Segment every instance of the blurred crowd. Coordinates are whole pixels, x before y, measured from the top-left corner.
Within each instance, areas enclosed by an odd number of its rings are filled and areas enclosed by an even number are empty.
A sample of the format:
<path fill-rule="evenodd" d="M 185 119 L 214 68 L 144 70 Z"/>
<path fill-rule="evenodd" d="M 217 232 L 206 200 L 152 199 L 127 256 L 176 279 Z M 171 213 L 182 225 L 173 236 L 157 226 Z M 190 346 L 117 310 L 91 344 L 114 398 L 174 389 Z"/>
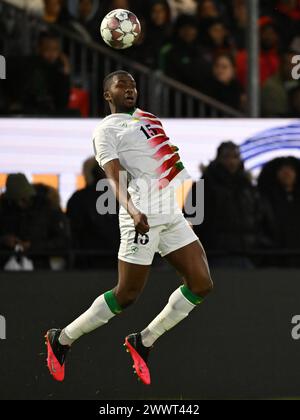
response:
<path fill-rule="evenodd" d="M 247 31 L 247 10 L 245 0 L 80 0 L 5 0 L 25 8 L 48 24 L 56 23 L 79 35 L 87 41 L 100 42 L 99 28 L 101 20 L 108 11 L 118 8 L 133 10 L 140 18 L 143 30 L 137 45 L 123 53 L 128 57 L 154 69 L 159 69 L 167 75 L 192 87 L 235 109 L 243 111 L 246 103 L 247 65 L 248 60 L 246 47 Z M 258 23 L 260 34 L 260 57 L 261 116 L 266 117 L 300 117 L 300 81 L 292 78 L 292 57 L 300 53 L 300 0 L 262 0 L 260 4 L 260 17 Z M 58 38 L 54 35 L 42 33 L 37 40 L 37 47 L 24 65 L 22 86 L 10 87 L 8 100 L 0 102 L 0 111 L 8 113 L 18 112 L 66 115 L 76 115 L 70 104 L 70 97 L 76 94 L 70 81 L 70 65 L 67 54 L 63 51 Z M 8 32 L 11 39 L 11 27 L 0 20 L 2 35 Z M 22 36 L 22 29 L 15 28 L 15 37 Z M 88 110 L 86 106 L 84 111 L 80 110 L 80 115 L 88 115 Z M 11 66 L 18 73 L 18 64 Z M 11 40 L 12 50 L 15 46 Z"/>
<path fill-rule="evenodd" d="M 228 267 L 247 268 L 276 266 L 281 267 L 300 267 L 300 248 L 299 244 L 300 230 L 300 160 L 293 157 L 284 157 L 275 159 L 264 166 L 256 183 L 245 169 L 238 146 L 232 142 L 224 142 L 219 147 L 216 158 L 206 167 L 202 168 L 205 190 L 205 215 L 203 224 L 194 226 L 195 231 L 207 250 L 211 265 L 215 267 Z M 12 174 L 8 176 L 5 191 L 0 197 L 0 268 L 7 270 L 20 270 L 45 269 L 60 270 L 71 267 L 82 269 L 116 267 L 120 237 L 118 215 L 107 214 L 101 215 L 97 213 L 96 202 L 106 191 L 101 193 L 96 191 L 98 181 L 105 178 L 105 174 L 99 167 L 94 158 L 85 161 L 83 171 L 86 182 L 86 187 L 74 193 L 68 202 L 66 212 L 61 209 L 59 196 L 56 190 L 41 184 L 30 184 L 24 174 Z M 188 201 L 193 197 L 197 183 L 193 184 Z"/>

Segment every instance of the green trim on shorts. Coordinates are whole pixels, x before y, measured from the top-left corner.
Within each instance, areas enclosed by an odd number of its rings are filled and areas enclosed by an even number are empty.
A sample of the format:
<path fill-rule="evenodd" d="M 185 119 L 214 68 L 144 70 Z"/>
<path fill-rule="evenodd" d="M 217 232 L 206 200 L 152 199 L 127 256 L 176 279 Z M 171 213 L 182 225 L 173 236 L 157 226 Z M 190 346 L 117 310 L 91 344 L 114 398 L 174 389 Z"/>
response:
<path fill-rule="evenodd" d="M 105 300 L 108 306 L 112 313 L 113 313 L 116 315 L 121 313 L 122 312 L 122 308 L 121 307 L 117 301 L 113 290 L 106 292 L 104 295 Z"/>
<path fill-rule="evenodd" d="M 204 300 L 205 299 L 201 297 L 196 295 L 193 293 L 191 291 L 187 286 L 183 285 L 180 289 L 184 297 L 191 303 L 195 305 L 197 305 L 201 304 Z"/>

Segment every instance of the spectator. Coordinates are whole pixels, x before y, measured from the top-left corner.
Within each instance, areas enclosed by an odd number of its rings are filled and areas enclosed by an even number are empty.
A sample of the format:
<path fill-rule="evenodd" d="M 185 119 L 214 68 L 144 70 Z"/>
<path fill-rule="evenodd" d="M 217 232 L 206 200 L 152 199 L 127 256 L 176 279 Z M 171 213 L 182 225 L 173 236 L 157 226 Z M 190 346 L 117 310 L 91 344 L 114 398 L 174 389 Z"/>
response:
<path fill-rule="evenodd" d="M 233 108 L 240 110 L 242 101 L 242 89 L 236 77 L 236 72 L 234 59 L 230 55 L 226 54 L 219 54 L 215 59 L 213 65 L 213 73 L 211 78 L 207 80 L 204 91 L 206 94 L 227 105 Z"/>
<path fill-rule="evenodd" d="M 300 85 L 299 81 L 293 79 L 292 73 L 293 67 L 292 59 L 295 53 L 291 51 L 283 54 L 281 57 L 280 69 L 277 73 L 266 81 L 262 90 L 262 117 L 288 117 L 290 112 L 289 101 L 289 91 L 290 91 Z"/>
<path fill-rule="evenodd" d="M 51 204 L 47 194 L 40 194 L 40 190 L 35 188 L 31 185 L 23 174 L 13 174 L 8 177 L 6 185 L 6 192 L 0 197 L 0 246 L 2 250 L 10 251 L 13 255 L 16 245 L 21 246 L 25 253 L 31 253 L 35 268 L 48 268 L 50 263 L 49 257 L 41 256 L 42 252 L 53 253 L 53 257 L 61 252 L 65 252 L 69 244 L 69 236 L 67 224 L 65 217 L 60 209 L 54 208 Z"/>
<path fill-rule="evenodd" d="M 278 158 L 266 164 L 263 169 L 258 180 L 258 184 L 261 194 L 267 199 L 271 206 L 274 216 L 276 224 L 276 244 L 279 250 L 299 250 L 300 224 L 300 161 L 292 156 L 288 158 Z M 276 259 L 275 263 L 277 265 L 290 267 L 293 266 L 300 267 L 300 257 L 294 257 L 290 256 Z"/>
<path fill-rule="evenodd" d="M 80 32 L 83 36 L 86 41 L 92 41 L 90 40 L 99 41 L 100 12 L 99 0 L 68 0 L 68 10 L 70 14 L 75 20 L 72 24 L 73 28 Z"/>
<path fill-rule="evenodd" d="M 73 248 L 84 251 L 91 250 L 103 252 L 106 257 L 101 259 L 99 256 L 88 256 L 77 258 L 77 266 L 81 268 L 102 267 L 102 269 L 104 264 L 111 265 L 115 264 L 115 256 L 118 252 L 119 240 L 120 236 L 118 222 L 118 216 L 115 214 L 109 214 L 101 215 L 97 213 L 96 204 L 100 194 L 96 189 L 98 181 L 105 178 L 105 174 L 99 167 L 94 158 L 87 160 L 84 166 L 84 172 L 87 182 L 87 186 L 73 195 L 69 201 L 67 207 L 67 212 L 71 225 Z M 112 190 L 111 197 L 116 203 Z"/>
<path fill-rule="evenodd" d="M 24 87 L 24 109 L 26 113 L 32 114 L 57 115 L 68 114 L 67 110 L 70 93 L 70 65 L 67 56 L 62 52 L 59 40 L 54 34 L 46 33 L 41 33 L 38 43 L 38 52 L 37 56 L 32 58 L 31 67 L 32 71 L 29 74 Z"/>
<path fill-rule="evenodd" d="M 235 44 L 238 49 L 246 49 L 246 34 L 248 22 L 248 13 L 247 6 L 245 0 L 234 0 L 230 3 L 230 7 L 228 9 L 231 24 L 230 25 L 232 35 L 234 39 Z"/>
<path fill-rule="evenodd" d="M 222 53 L 230 53 L 234 48 L 230 34 L 224 23 L 221 19 L 212 19 L 207 26 L 207 32 L 201 43 L 206 49 L 209 53 L 211 57 L 211 62 L 215 56 Z"/>
<path fill-rule="evenodd" d="M 251 251 L 258 247 L 270 245 L 270 238 L 267 229 L 263 230 L 263 220 L 268 225 L 267 213 L 261 203 L 256 190 L 252 185 L 249 174 L 245 170 L 238 146 L 231 142 L 225 142 L 219 147 L 216 160 L 211 163 L 204 171 L 203 175 L 205 192 L 205 216 L 203 225 L 194 227 L 195 231 L 209 251 L 213 251 L 229 253 Z M 237 257 L 226 258 L 217 257 L 212 260 L 215 265 L 224 265 L 244 267 L 251 267 L 252 263 L 249 258 Z"/>
<path fill-rule="evenodd" d="M 44 9 L 43 20 L 47 23 L 64 24 L 68 20 L 66 16 L 62 7 L 62 0 L 44 0 Z"/>
<path fill-rule="evenodd" d="M 278 0 L 274 12 L 274 17 L 276 20 L 282 39 L 283 45 L 290 45 L 293 38 L 300 33 L 300 0 Z"/>
<path fill-rule="evenodd" d="M 167 75 L 187 84 L 196 89 L 202 89 L 204 80 L 208 77 L 210 70 L 209 58 L 205 56 L 203 49 L 197 42 L 199 33 L 197 21 L 192 17 L 184 15 L 179 17 L 176 24 L 174 41 L 162 49 L 161 54 L 161 67 Z"/>
<path fill-rule="evenodd" d="M 199 35 L 201 39 L 207 34 L 207 31 L 212 19 L 221 19 L 221 14 L 219 10 L 215 1 L 213 0 L 199 0 L 198 2 L 196 15 L 198 23 Z"/>
<path fill-rule="evenodd" d="M 260 68 L 260 79 L 261 85 L 278 71 L 280 63 L 279 52 L 279 33 L 273 20 L 267 16 L 260 19 L 259 25 L 260 23 L 261 46 L 259 58 Z M 246 87 L 247 81 L 247 75 L 248 59 L 246 50 L 239 50 L 236 58 L 237 68 L 237 72 L 238 78 L 243 87 Z"/>
<path fill-rule="evenodd" d="M 150 3 L 149 19 L 147 23 L 146 32 L 146 37 L 144 47 L 146 49 L 148 58 L 146 63 L 149 67 L 153 68 L 157 68 L 159 63 L 159 53 L 162 47 L 170 41 L 171 31 L 172 31 L 171 20 L 171 10 L 168 4 L 167 0 L 155 0 Z"/>

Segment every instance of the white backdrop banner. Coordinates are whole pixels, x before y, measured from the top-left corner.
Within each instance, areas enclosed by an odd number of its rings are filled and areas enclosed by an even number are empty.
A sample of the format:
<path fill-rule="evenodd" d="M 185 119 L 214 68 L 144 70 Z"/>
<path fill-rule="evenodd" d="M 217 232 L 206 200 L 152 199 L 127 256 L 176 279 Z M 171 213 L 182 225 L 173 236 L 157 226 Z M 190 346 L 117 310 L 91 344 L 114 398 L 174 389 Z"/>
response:
<path fill-rule="evenodd" d="M 91 119 L 87 120 L 59 119 L 0 119 L 0 174 L 23 172 L 31 179 L 32 175 L 45 174 L 59 175 L 59 184 L 62 201 L 64 206 L 76 188 L 76 177 L 81 174 L 82 164 L 84 160 L 93 155 L 92 138 L 92 133 L 99 120 Z M 273 119 L 197 119 L 189 120 L 172 119 L 163 121 L 166 131 L 172 142 L 180 148 L 180 155 L 188 171 L 194 179 L 198 179 L 200 175 L 199 165 L 207 165 L 216 155 L 216 150 L 221 142 L 231 140 L 239 145 L 247 168 L 256 174 L 264 163 L 275 157 L 292 155 L 300 158 L 300 120 Z"/>

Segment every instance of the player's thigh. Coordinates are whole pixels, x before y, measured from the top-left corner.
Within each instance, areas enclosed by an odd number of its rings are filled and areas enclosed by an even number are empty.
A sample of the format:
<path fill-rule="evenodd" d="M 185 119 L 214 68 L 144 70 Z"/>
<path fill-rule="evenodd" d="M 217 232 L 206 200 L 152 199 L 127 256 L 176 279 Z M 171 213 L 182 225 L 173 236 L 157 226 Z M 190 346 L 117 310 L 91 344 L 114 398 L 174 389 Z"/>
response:
<path fill-rule="evenodd" d="M 118 266 L 118 284 L 116 290 L 117 294 L 124 293 L 131 294 L 133 298 L 135 295 L 139 295 L 143 290 L 145 286 L 148 279 L 151 267 L 150 265 L 143 265 L 130 263 L 119 259 Z"/>
<path fill-rule="evenodd" d="M 193 293 L 202 296 L 207 295 L 212 289 L 213 285 L 206 255 L 203 247 L 198 238 L 195 235 L 194 241 L 192 237 L 190 243 L 180 246 L 180 239 L 178 239 L 178 248 L 164 256 L 169 263 L 175 268 L 180 275 L 182 275 L 185 283 Z M 187 233 L 182 235 L 183 237 L 188 234 Z M 192 228 L 188 226 L 188 230 Z M 184 244 L 184 239 L 181 243 Z M 179 237 L 180 233 L 178 233 Z"/>

